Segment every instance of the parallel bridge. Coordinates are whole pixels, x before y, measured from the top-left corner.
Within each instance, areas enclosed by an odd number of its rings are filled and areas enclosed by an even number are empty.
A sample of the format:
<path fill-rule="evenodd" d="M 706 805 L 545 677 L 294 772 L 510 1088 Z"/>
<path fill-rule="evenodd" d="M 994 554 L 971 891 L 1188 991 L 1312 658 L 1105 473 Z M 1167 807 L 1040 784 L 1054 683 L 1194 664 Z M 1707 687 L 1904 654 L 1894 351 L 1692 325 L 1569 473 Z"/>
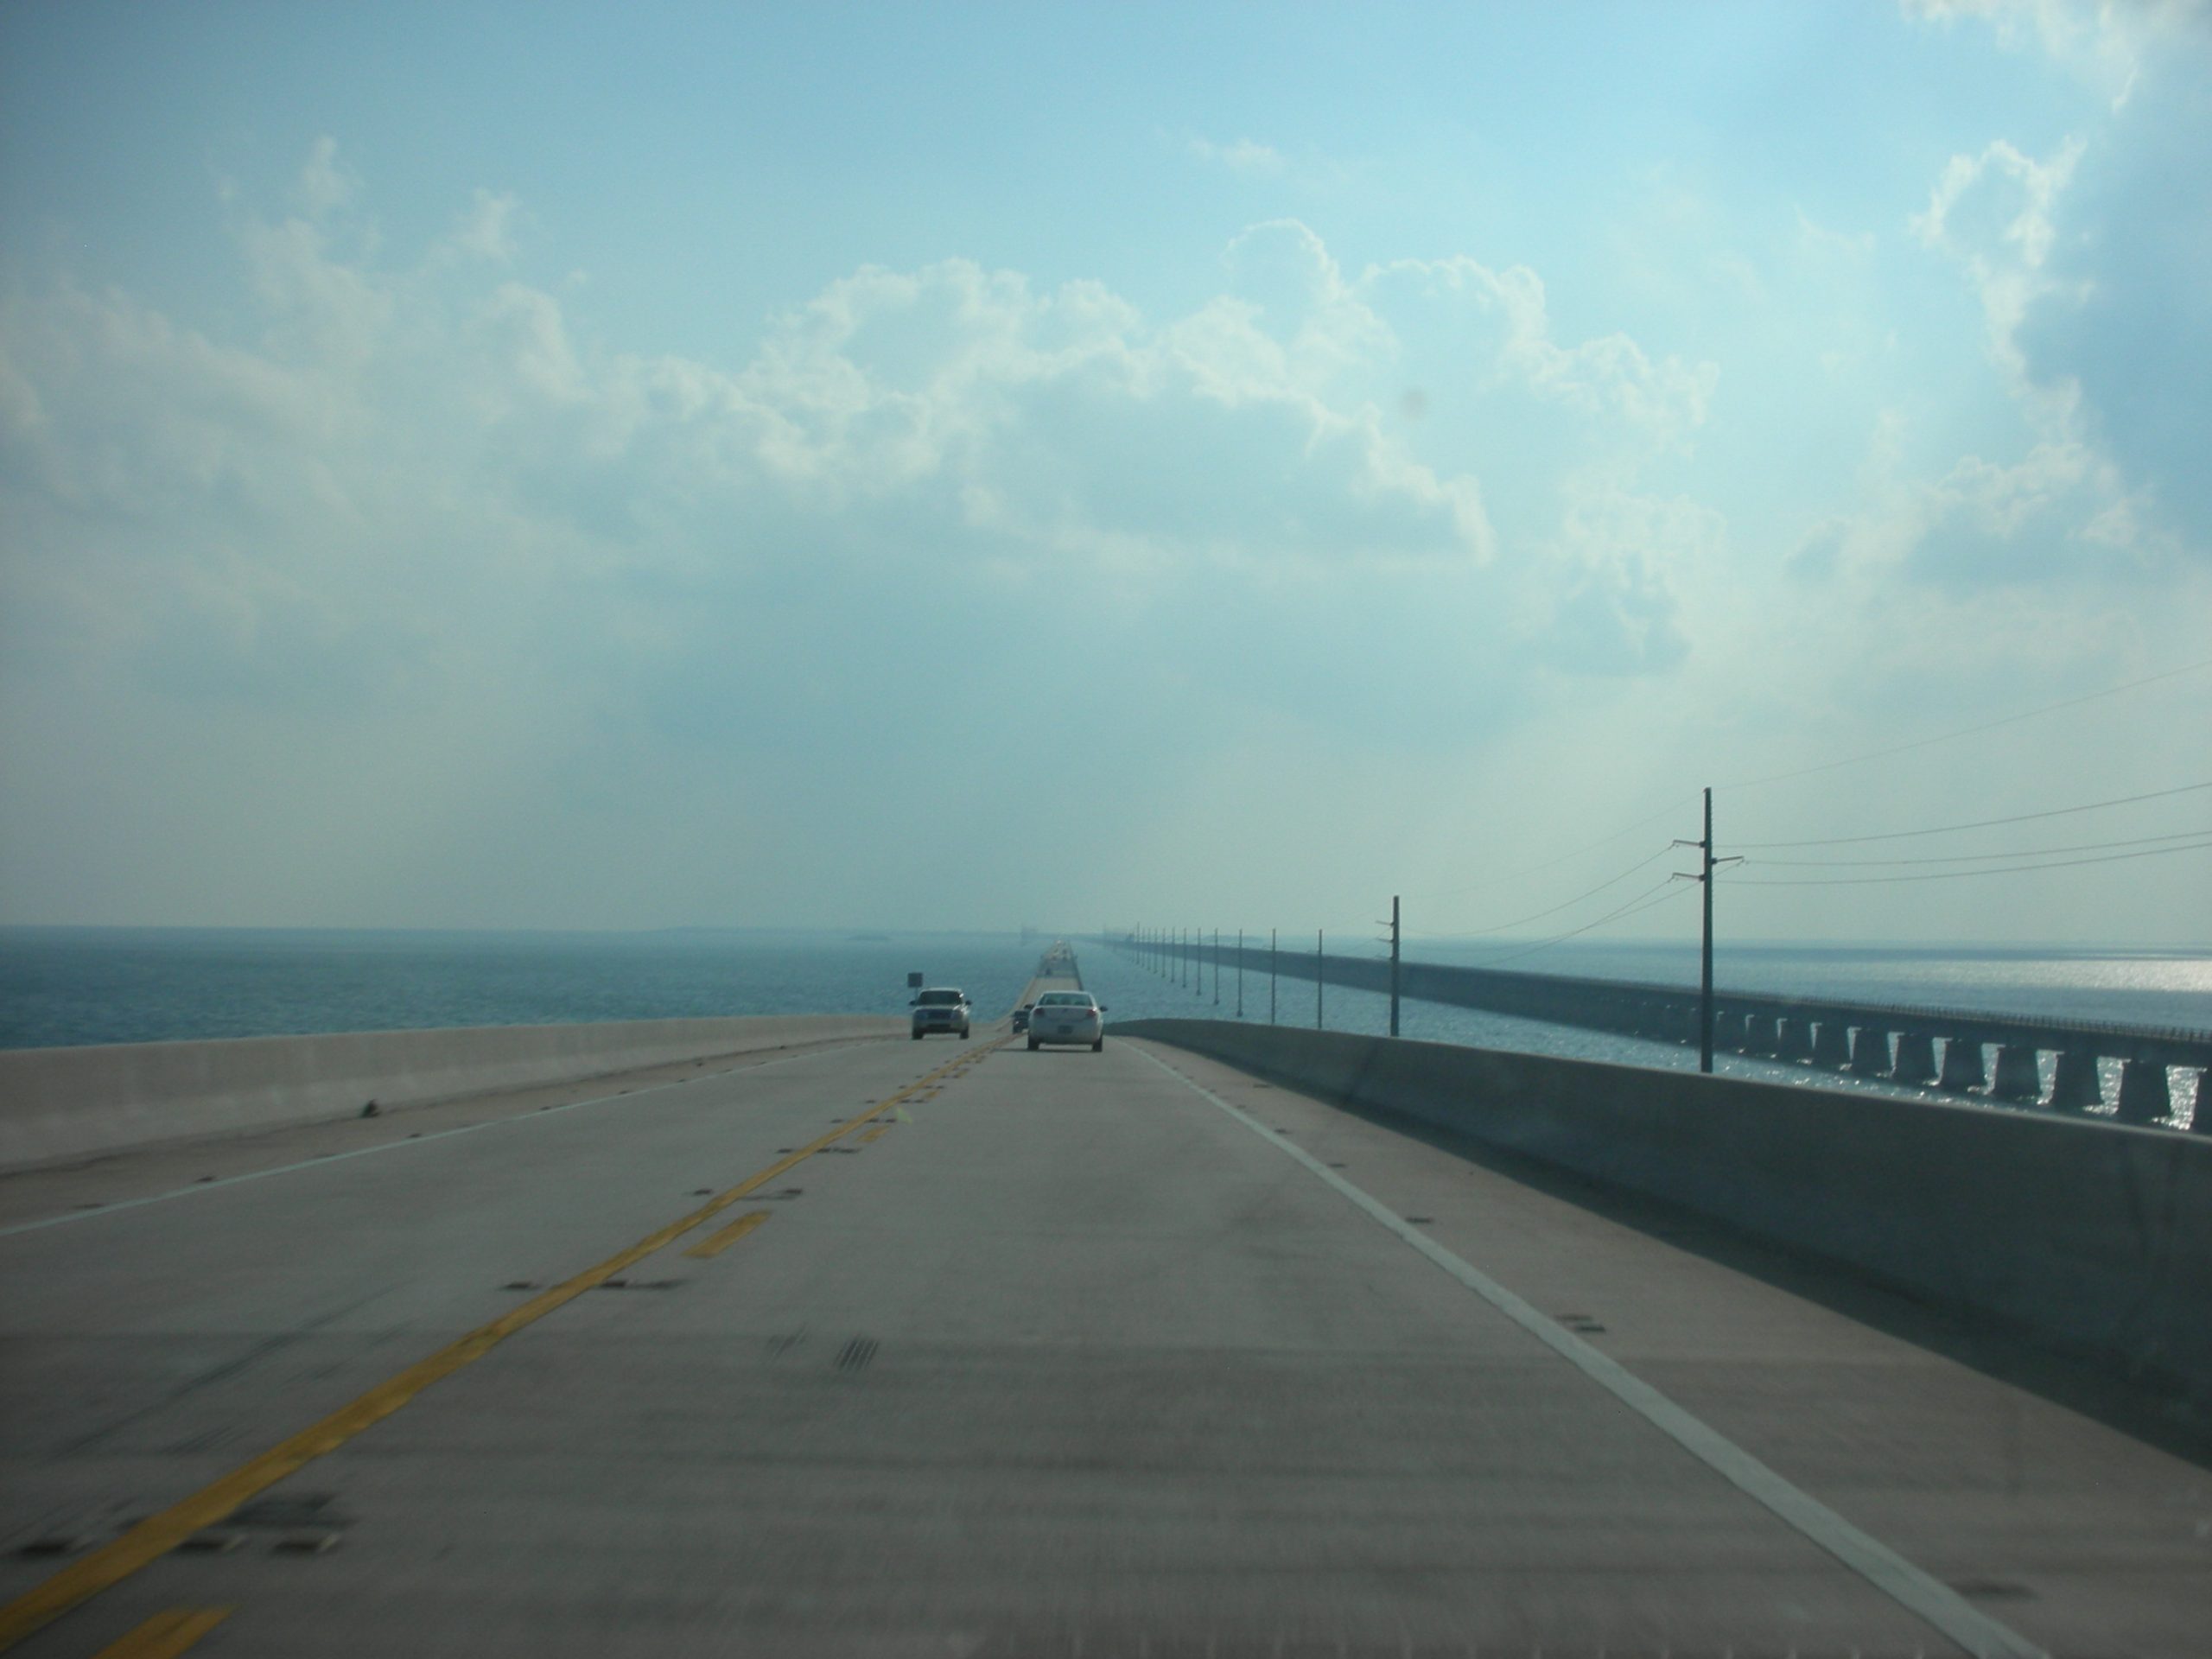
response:
<path fill-rule="evenodd" d="M 2169 1068 L 2195 1069 L 2202 1101 L 2203 1073 L 2212 1067 L 2212 1031 L 2106 1023 L 1733 990 L 1715 992 L 1715 1046 L 1740 1054 L 1826 1067 L 1841 1072 L 2076 1112 L 2112 1106 L 2120 1122 L 2146 1125 L 2168 1117 L 2173 1106 Z M 1699 1040 L 1700 999 L 1697 990 L 1679 986 L 1407 961 L 1399 964 L 1401 994 L 1405 997 L 1657 1041 L 1694 1045 Z M 1390 969 L 1388 961 L 1253 947 L 1198 947 L 1201 960 L 1281 976 L 1388 994 Z M 2105 1100 L 2101 1061 L 2120 1064 L 2117 1098 Z M 2212 1134 L 2212 1112 L 2197 1112 L 2196 1131 Z M 1142 944 L 1121 938 L 1120 948 L 1142 950 Z"/>

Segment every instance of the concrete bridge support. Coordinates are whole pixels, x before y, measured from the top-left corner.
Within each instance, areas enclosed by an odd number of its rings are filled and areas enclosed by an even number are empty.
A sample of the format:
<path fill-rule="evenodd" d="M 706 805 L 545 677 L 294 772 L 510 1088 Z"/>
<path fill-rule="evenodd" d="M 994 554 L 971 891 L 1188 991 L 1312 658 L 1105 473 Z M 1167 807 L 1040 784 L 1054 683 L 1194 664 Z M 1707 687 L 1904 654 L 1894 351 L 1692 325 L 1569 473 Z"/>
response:
<path fill-rule="evenodd" d="M 2097 1057 L 2093 1052 L 2079 1050 L 2062 1050 L 2057 1052 L 2050 1099 L 2047 1104 L 2058 1110 L 2076 1110 L 2101 1104 L 2102 1094 Z"/>
<path fill-rule="evenodd" d="M 1990 1093 L 1993 1098 L 2014 1102 L 2036 1102 L 2042 1098 L 2038 1051 L 2031 1046 L 2005 1045 L 1999 1048 Z"/>
<path fill-rule="evenodd" d="M 2115 1121 L 2140 1126 L 2169 1117 L 2172 1107 L 2166 1065 L 2162 1061 L 2153 1062 L 2132 1058 L 2123 1064 Z"/>
<path fill-rule="evenodd" d="M 1983 1045 L 1979 1041 L 1955 1037 L 1946 1039 L 1938 1086 L 1945 1090 L 1964 1092 L 1982 1087 L 1986 1080 Z"/>
<path fill-rule="evenodd" d="M 1879 1027 L 1863 1024 L 1853 1032 L 1848 1069 L 1855 1074 L 1872 1077 L 1888 1076 L 1891 1067 L 1890 1032 Z"/>
<path fill-rule="evenodd" d="M 1810 1057 L 1814 1064 L 1840 1070 L 1851 1064 L 1850 1030 L 1847 1021 L 1824 1018 L 1815 1024 Z"/>
<path fill-rule="evenodd" d="M 1776 1037 L 1778 1022 L 1771 1016 L 1754 1014 L 1746 1018 L 1744 1053 L 1765 1058 L 1772 1058 L 1777 1051 Z"/>
<path fill-rule="evenodd" d="M 1813 1057 L 1812 1038 L 1809 1021 L 1800 1018 L 1791 1017 L 1781 1020 L 1777 1028 L 1775 1052 L 1777 1058 L 1794 1062 L 1808 1061 Z"/>
<path fill-rule="evenodd" d="M 2198 1071 L 2196 1082 L 2195 1104 L 2191 1124 L 2192 1133 L 2212 1135 L 2212 1068 L 2202 1068 Z"/>
<path fill-rule="evenodd" d="M 1896 1058 L 1890 1074 L 1893 1081 L 1917 1084 L 1933 1082 L 1938 1076 L 1932 1035 L 1927 1033 L 1901 1032 L 1897 1037 Z"/>

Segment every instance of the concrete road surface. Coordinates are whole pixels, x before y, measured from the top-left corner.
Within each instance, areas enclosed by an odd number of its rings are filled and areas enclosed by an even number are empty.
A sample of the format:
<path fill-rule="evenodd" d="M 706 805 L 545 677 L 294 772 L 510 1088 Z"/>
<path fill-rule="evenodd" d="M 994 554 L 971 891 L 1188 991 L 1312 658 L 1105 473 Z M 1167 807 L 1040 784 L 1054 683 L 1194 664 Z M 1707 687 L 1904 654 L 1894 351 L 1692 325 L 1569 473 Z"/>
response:
<path fill-rule="evenodd" d="M 634 1082 L 632 1094 L 551 1091 L 0 1182 L 0 1633 L 27 1656 L 184 1651 L 200 1656 L 1205 1654 L 1464 1652 L 2185 1655 L 2212 1651 L 2212 1478 L 2202 1469 L 1775 1287 L 1420 1141 L 1176 1052 L 1109 1037 L 1103 1053 L 992 1047 L 1001 1024 L 969 1043 L 869 1043 Z"/>

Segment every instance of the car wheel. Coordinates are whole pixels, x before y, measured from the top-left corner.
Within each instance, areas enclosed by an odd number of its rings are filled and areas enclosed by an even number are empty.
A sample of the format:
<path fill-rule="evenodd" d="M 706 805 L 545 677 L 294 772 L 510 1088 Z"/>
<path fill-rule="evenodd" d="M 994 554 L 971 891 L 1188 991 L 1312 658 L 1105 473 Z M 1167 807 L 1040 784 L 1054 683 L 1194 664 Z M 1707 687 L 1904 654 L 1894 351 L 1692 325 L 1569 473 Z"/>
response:
<path fill-rule="evenodd" d="M 920 1031 L 915 1030 L 911 1033 L 912 1039 L 918 1041 L 922 1039 L 923 1034 Z"/>
<path fill-rule="evenodd" d="M 1030 1038 L 1027 1042 L 1028 1051 L 1034 1052 L 1040 1046 L 1039 1041 L 1034 1038 Z"/>
<path fill-rule="evenodd" d="M 1094 1052 L 1103 1052 L 1103 1037 L 1094 1041 L 1091 1046 Z"/>

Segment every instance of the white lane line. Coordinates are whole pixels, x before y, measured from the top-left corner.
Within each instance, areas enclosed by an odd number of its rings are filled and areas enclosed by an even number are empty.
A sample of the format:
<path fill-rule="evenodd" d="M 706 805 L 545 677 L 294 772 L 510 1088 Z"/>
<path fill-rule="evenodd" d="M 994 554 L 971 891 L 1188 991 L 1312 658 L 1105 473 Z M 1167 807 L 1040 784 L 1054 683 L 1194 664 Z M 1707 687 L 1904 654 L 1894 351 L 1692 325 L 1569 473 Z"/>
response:
<path fill-rule="evenodd" d="M 1437 1243 L 1322 1162 L 1140 1046 L 1136 1052 L 1311 1173 L 1478 1296 L 1483 1298 L 1709 1467 L 1887 1595 L 1979 1659 L 2050 1659 L 2045 1651 L 1979 1611 L 1954 1591 L 1834 1513 L 1607 1357 Z"/>
<path fill-rule="evenodd" d="M 575 1110 L 639 1098 L 664 1090 L 683 1087 L 705 1079 L 685 1077 L 617 1094 L 530 1110 L 480 1122 L 340 1153 L 322 1155 L 289 1164 L 204 1182 L 153 1195 L 100 1205 L 93 1209 L 70 1211 L 37 1220 L 0 1227 L 0 1238 L 73 1223 L 91 1221 L 138 1208 L 291 1173 L 325 1167 L 347 1160 L 417 1147 L 484 1130 L 534 1122 Z M 770 1069 L 836 1052 L 849 1045 L 836 1044 L 742 1069 L 750 1071 Z"/>

